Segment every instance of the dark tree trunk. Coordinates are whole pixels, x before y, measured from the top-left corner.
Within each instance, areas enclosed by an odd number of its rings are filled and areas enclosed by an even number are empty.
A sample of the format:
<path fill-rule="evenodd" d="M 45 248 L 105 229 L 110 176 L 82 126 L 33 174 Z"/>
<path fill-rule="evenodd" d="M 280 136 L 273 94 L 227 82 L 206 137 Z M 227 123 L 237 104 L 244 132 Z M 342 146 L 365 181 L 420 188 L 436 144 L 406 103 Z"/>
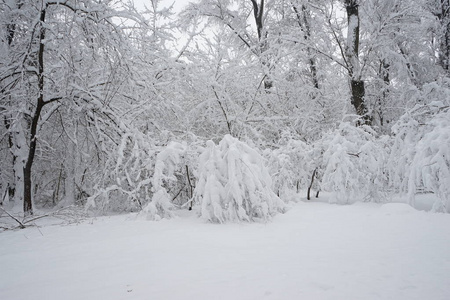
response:
<path fill-rule="evenodd" d="M 13 149 L 14 145 L 13 138 L 13 134 L 14 133 L 10 132 L 11 124 L 5 115 L 4 120 L 5 127 L 9 133 L 8 134 L 8 146 L 12 154 L 12 165 L 15 166 L 18 158 L 17 156 L 12 149 Z M 9 199 L 14 199 L 16 189 L 15 186 L 15 180 L 17 175 L 16 174 L 14 166 L 13 169 L 13 181 L 9 183 L 8 182 L 7 190 Z"/>
<path fill-rule="evenodd" d="M 317 169 L 318 168 L 314 169 L 311 179 L 311 181 L 307 191 L 307 200 L 310 200 L 310 194 L 314 181 L 315 176 L 316 176 Z"/>
<path fill-rule="evenodd" d="M 264 4 L 264 0 L 260 0 L 260 4 L 258 6 L 257 0 L 251 0 L 253 7 L 253 11 L 255 20 L 255 24 L 257 29 L 258 38 L 260 42 L 261 41 L 263 37 L 263 22 Z"/>
<path fill-rule="evenodd" d="M 450 0 L 438 0 L 440 6 L 438 11 L 437 16 L 440 22 L 440 26 L 441 28 L 439 37 L 440 41 L 439 58 L 439 63 L 449 75 L 450 71 Z"/>
<path fill-rule="evenodd" d="M 384 110 L 386 103 L 388 95 L 388 90 L 390 83 L 390 65 L 384 60 L 382 60 L 380 64 L 380 68 L 378 74 L 380 78 L 382 81 L 382 92 L 378 100 L 378 115 L 380 122 L 380 126 L 384 126 L 385 122 Z"/>
<path fill-rule="evenodd" d="M 251 0 L 253 6 L 253 10 L 257 32 L 259 44 L 259 53 L 260 59 L 264 69 L 265 74 L 264 79 L 264 87 L 267 92 L 273 87 L 273 82 L 270 77 L 269 70 L 271 66 L 268 59 L 264 55 L 264 53 L 267 49 L 266 35 L 264 32 L 264 23 L 263 18 L 264 12 L 265 0 L 260 0 L 260 3 L 258 4 L 257 0 Z"/>
<path fill-rule="evenodd" d="M 351 91 L 352 93 L 351 98 L 351 102 L 354 107 L 355 107 L 357 114 L 361 116 L 366 120 L 367 114 L 367 108 L 364 101 L 365 93 L 365 86 L 364 81 L 360 80 L 351 79 Z"/>
<path fill-rule="evenodd" d="M 39 44 L 38 54 L 37 52 L 38 60 L 38 95 L 36 107 L 31 123 L 30 132 L 30 140 L 28 156 L 24 169 L 24 205 L 23 207 L 25 215 L 33 215 L 32 198 L 32 182 L 31 178 L 32 172 L 32 166 L 34 161 L 37 141 L 37 127 L 42 109 L 46 103 L 44 101 L 44 47 L 45 30 L 44 25 L 45 21 L 46 9 L 45 7 L 41 10 L 40 17 Z"/>
<path fill-rule="evenodd" d="M 188 192 L 189 192 L 188 196 L 190 201 L 188 210 L 192 210 L 193 204 L 193 198 L 192 200 L 193 194 L 193 187 L 190 178 L 190 174 L 188 166 L 187 165 L 185 166 L 186 170 L 186 174 L 189 187 Z"/>

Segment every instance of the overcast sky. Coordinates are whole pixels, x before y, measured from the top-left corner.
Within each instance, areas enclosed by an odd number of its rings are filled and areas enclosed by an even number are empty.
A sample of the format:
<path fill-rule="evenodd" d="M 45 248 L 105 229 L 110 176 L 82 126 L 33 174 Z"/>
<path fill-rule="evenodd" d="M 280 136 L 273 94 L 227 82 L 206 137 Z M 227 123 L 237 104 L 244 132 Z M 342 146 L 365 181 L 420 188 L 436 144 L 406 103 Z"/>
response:
<path fill-rule="evenodd" d="M 167 7 L 171 5 L 172 4 L 174 4 L 174 8 L 176 13 L 177 13 L 185 6 L 190 2 L 192 2 L 192 0 L 162 0 L 161 3 L 162 6 Z M 143 8 L 144 6 L 145 5 L 150 6 L 150 0 L 134 0 L 135 4 L 140 8 Z"/>

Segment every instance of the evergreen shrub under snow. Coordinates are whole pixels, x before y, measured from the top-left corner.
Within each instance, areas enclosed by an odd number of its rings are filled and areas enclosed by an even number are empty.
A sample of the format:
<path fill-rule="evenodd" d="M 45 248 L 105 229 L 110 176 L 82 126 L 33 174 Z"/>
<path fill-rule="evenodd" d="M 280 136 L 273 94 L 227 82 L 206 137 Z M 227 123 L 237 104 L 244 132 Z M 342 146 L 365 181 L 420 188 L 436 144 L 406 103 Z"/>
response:
<path fill-rule="evenodd" d="M 207 142 L 206 148 L 199 158 L 198 173 L 198 181 L 194 193 L 194 198 L 201 206 L 201 216 L 211 222 L 220 223 L 228 221 L 248 221 L 267 220 L 277 213 L 285 211 L 285 204 L 271 189 L 272 181 L 262 156 L 255 150 L 227 134 L 218 145 L 211 141 Z"/>

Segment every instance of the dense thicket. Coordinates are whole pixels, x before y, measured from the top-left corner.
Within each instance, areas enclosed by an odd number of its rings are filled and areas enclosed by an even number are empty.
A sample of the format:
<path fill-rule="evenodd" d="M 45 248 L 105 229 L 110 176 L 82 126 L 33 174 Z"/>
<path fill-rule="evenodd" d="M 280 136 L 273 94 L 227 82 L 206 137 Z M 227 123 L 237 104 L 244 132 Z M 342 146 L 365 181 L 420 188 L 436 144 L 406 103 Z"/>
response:
<path fill-rule="evenodd" d="M 32 214 L 34 209 L 78 205 L 98 211 L 140 211 L 152 219 L 170 217 L 172 209 L 200 205 L 202 216 L 213 221 L 266 219 L 285 208 L 281 200 L 290 201 L 299 190 L 332 191 L 336 202 L 371 201 L 389 201 L 391 194 L 406 194 L 412 206 L 417 193 L 432 193 L 436 200 L 434 210 L 450 212 L 450 6 L 446 0 L 315 0 L 195 0 L 177 15 L 156 0 L 148 1 L 145 11 L 137 11 L 131 4 L 117 0 L 0 0 L 0 203 L 15 212 Z"/>

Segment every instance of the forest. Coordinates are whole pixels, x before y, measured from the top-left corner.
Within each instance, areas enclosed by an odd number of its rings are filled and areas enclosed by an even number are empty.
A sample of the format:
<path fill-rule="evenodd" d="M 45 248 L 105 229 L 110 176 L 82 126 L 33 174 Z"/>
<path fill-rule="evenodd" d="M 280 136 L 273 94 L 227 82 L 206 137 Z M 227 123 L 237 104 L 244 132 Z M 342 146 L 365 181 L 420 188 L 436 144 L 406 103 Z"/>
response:
<path fill-rule="evenodd" d="M 387 203 L 398 197 L 415 208 L 418 196 L 430 195 L 432 211 L 450 213 L 450 2 L 446 0 L 192 0 L 179 12 L 157 0 L 147 0 L 139 10 L 133 2 L 122 0 L 0 0 L 0 213 L 30 216 L 39 212 L 74 206 L 99 215 L 138 212 L 153 220 L 169 218 L 179 209 L 196 209 L 202 218 L 214 223 L 266 221 L 288 209 L 288 203 L 305 197 L 312 202 L 323 193 L 330 193 L 329 202 L 340 204 L 360 202 Z"/>

